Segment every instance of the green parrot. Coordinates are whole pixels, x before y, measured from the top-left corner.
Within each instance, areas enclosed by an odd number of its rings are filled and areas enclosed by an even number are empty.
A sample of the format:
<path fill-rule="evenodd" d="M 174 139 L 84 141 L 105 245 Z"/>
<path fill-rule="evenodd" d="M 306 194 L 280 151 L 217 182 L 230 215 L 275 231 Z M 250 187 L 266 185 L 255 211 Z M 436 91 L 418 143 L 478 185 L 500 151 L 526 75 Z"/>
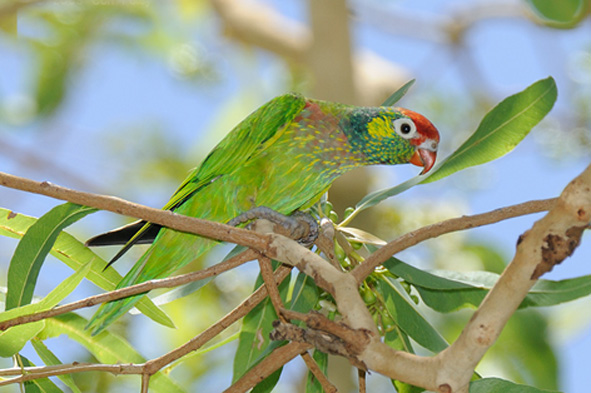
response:
<path fill-rule="evenodd" d="M 351 169 L 365 165 L 411 163 L 423 167 L 424 174 L 434 166 L 439 139 L 439 133 L 433 124 L 420 114 L 403 108 L 385 107 L 358 107 L 306 98 L 297 94 L 285 94 L 269 101 L 242 121 L 215 147 L 198 167 L 191 172 L 163 208 L 181 214 L 219 222 L 226 222 L 239 215 L 256 207 L 264 206 L 284 215 L 308 208 L 324 194 L 336 178 Z M 120 244 L 124 246 L 109 263 L 114 262 L 134 244 L 153 243 L 116 287 L 121 288 L 153 279 L 166 277 L 196 259 L 218 242 L 191 234 L 180 232 L 142 221 L 91 238 L 86 244 L 92 246 Z M 88 324 L 95 335 L 134 306 L 143 294 L 102 304 Z"/>

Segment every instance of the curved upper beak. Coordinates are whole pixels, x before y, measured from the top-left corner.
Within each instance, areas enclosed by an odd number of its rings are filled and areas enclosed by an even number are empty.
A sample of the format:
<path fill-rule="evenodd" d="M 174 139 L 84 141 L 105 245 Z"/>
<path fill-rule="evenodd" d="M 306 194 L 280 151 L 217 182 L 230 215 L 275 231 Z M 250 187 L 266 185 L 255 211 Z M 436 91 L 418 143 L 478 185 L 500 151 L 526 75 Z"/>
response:
<path fill-rule="evenodd" d="M 436 160 L 437 151 L 436 148 L 437 144 L 432 144 L 426 148 L 419 146 L 412 157 L 409 162 L 415 165 L 423 167 L 423 171 L 420 173 L 421 175 L 427 173 L 433 166 Z"/>

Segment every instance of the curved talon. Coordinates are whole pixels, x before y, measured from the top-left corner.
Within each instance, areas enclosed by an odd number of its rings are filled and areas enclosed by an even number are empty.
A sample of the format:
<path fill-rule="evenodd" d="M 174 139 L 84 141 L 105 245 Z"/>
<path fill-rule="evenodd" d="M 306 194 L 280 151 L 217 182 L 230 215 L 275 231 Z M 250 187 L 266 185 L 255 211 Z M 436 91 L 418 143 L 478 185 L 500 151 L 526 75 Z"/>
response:
<path fill-rule="evenodd" d="M 298 211 L 294 212 L 291 216 L 287 216 L 265 206 L 258 206 L 239 215 L 228 222 L 228 225 L 236 226 L 258 219 L 265 219 L 284 228 L 292 239 L 296 240 L 301 244 L 307 247 L 311 246 L 318 237 L 319 233 L 319 226 L 315 219 L 310 215 L 306 213 Z M 247 228 L 251 225 L 249 224 Z"/>

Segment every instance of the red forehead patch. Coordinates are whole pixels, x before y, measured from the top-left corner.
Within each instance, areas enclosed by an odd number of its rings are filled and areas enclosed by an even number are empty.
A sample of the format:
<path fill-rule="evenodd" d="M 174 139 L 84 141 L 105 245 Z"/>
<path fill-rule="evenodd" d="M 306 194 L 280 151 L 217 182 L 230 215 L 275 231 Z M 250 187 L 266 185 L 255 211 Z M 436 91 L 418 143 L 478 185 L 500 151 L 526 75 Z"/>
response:
<path fill-rule="evenodd" d="M 426 139 L 431 139 L 439 142 L 440 139 L 438 130 L 427 118 L 420 114 L 411 110 L 403 108 L 395 108 L 403 114 L 411 118 L 415 124 L 419 133 Z"/>

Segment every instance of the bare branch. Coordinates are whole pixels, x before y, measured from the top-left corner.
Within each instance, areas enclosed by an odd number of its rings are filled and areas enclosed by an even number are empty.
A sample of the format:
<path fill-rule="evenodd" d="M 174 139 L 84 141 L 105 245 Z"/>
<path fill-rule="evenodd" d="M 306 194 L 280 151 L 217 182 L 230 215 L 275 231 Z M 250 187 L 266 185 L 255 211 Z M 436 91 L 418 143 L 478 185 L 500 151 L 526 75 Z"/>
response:
<path fill-rule="evenodd" d="M 401 251 L 427 240 L 433 238 L 449 233 L 478 227 L 495 223 L 511 218 L 546 211 L 550 209 L 555 205 L 557 198 L 532 201 L 501 208 L 488 212 L 469 216 L 465 216 L 454 218 L 423 227 L 407 233 L 392 241 L 382 247 L 367 258 L 363 263 L 350 272 L 357 280 L 359 284 L 372 273 L 374 269 L 384 262 L 391 256 L 396 254 Z"/>
<path fill-rule="evenodd" d="M 183 345 L 175 349 L 164 355 L 146 362 L 144 372 L 151 375 L 184 356 L 198 349 L 202 346 L 248 313 L 267 296 L 267 288 L 263 285 L 256 290 L 245 300 L 233 310 L 213 325 Z M 280 283 L 290 274 L 292 268 L 281 266 L 274 272 L 275 280 Z"/>
<path fill-rule="evenodd" d="M 292 342 L 290 343 L 278 348 L 248 371 L 235 383 L 223 392 L 226 393 L 242 393 L 247 391 L 259 383 L 285 364 L 292 360 L 296 356 L 311 348 L 310 344 Z"/>
<path fill-rule="evenodd" d="M 303 352 L 301 356 L 305 363 L 308 369 L 318 381 L 322 387 L 322 388 L 325 393 L 338 393 L 337 389 L 328 379 L 324 373 L 323 373 L 318 364 L 308 352 Z"/>
<path fill-rule="evenodd" d="M 125 364 L 116 364 L 112 365 L 102 364 L 80 363 L 74 363 L 70 364 L 38 367 L 18 367 L 0 370 L 0 376 L 5 376 L 18 375 L 18 377 L 2 380 L 0 380 L 0 386 L 3 386 L 16 383 L 20 383 L 32 380 L 67 374 L 71 374 L 80 372 L 97 371 L 109 372 L 116 375 L 133 374 L 141 374 L 143 371 L 143 365 Z"/>
<path fill-rule="evenodd" d="M 63 200 L 78 204 L 146 220 L 147 221 L 180 231 L 241 245 L 261 251 L 267 248 L 267 237 L 255 232 L 210 221 L 177 214 L 171 211 L 152 208 L 126 201 L 117 197 L 100 195 L 78 191 L 55 185 L 48 182 L 38 182 L 0 172 L 0 185 L 11 188 L 47 196 L 57 199 Z"/>

